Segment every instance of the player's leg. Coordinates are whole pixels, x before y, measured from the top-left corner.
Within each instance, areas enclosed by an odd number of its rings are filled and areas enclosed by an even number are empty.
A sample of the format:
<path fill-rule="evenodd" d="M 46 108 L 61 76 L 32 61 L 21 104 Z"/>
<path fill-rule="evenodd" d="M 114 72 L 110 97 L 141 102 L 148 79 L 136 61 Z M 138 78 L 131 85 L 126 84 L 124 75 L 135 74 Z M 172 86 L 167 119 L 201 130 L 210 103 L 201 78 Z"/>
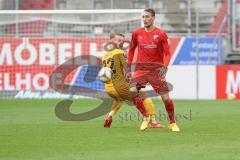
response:
<path fill-rule="evenodd" d="M 112 106 L 111 110 L 108 115 L 109 116 L 114 116 L 118 111 L 121 107 L 122 105 L 122 101 L 118 99 L 117 98 L 114 102 L 114 104 Z"/>
<path fill-rule="evenodd" d="M 172 100 L 170 98 L 169 93 L 172 89 L 172 86 L 163 78 L 157 73 L 155 72 L 151 72 L 148 77 L 151 77 L 149 78 L 148 79 L 150 84 L 151 84 L 157 94 L 158 93 L 160 95 L 164 103 L 166 111 L 168 115 L 170 122 L 169 128 L 170 127 L 172 131 L 180 131 L 180 130 L 176 124 L 175 121 L 175 117 L 174 104 Z"/>
<path fill-rule="evenodd" d="M 152 117 L 155 118 L 156 116 L 156 110 L 154 105 L 151 99 L 147 97 L 148 98 L 145 98 L 143 102 L 146 109 L 148 113 L 151 117 L 152 119 Z"/>
<path fill-rule="evenodd" d="M 175 117 L 174 104 L 172 100 L 171 101 L 170 97 L 168 93 L 166 94 L 161 95 L 161 97 L 164 103 L 166 110 L 167 111 L 170 122 L 169 128 L 173 131 L 177 132 L 180 131 L 180 130 L 175 121 Z"/>
<path fill-rule="evenodd" d="M 118 94 L 121 98 L 121 99 L 125 100 L 132 101 L 138 110 L 144 117 L 148 116 L 148 114 L 145 108 L 143 103 L 143 99 L 139 96 L 139 93 L 134 91 L 132 92 L 130 92 L 129 84 L 125 81 L 121 83 L 119 81 L 118 85 L 115 85 L 115 88 Z"/>
<path fill-rule="evenodd" d="M 151 99 L 149 98 L 147 93 L 145 89 L 145 86 L 141 85 L 142 84 L 137 84 L 137 88 L 139 91 L 139 93 L 143 100 L 144 106 L 150 116 L 150 121 L 149 126 L 152 128 L 162 128 L 165 126 L 156 121 L 156 110 L 154 105 Z"/>
<path fill-rule="evenodd" d="M 113 118 L 113 117 L 121 107 L 122 105 L 122 101 L 119 95 L 113 86 L 109 85 L 105 87 L 105 90 L 108 95 L 114 99 L 115 99 L 115 100 L 112 106 L 111 110 L 108 115 L 104 122 L 104 127 L 109 128 L 111 125 Z"/>
<path fill-rule="evenodd" d="M 147 112 L 145 108 L 144 107 L 142 99 L 138 96 L 132 96 L 129 92 L 129 85 L 125 80 L 123 81 L 119 81 L 119 82 L 115 84 L 115 83 L 110 86 L 106 87 L 106 89 L 105 89 L 108 94 L 109 95 L 115 99 L 118 100 L 128 100 L 133 102 L 136 107 L 140 112 L 143 116 L 144 117 L 144 121 L 142 122 L 145 122 L 147 116 Z M 148 126 L 146 127 L 145 125 L 141 125 L 140 129 L 143 130 L 145 130 Z"/>
<path fill-rule="evenodd" d="M 157 123 L 156 116 L 156 110 L 154 105 L 151 99 L 147 97 L 147 98 L 144 99 L 144 105 L 147 111 L 150 116 L 151 122 L 150 120 L 149 126 L 152 128 L 164 128 L 164 125 L 163 125 L 158 122 Z"/>
<path fill-rule="evenodd" d="M 109 128 L 111 125 L 113 118 L 113 117 L 121 107 L 122 105 L 122 101 L 118 100 L 115 100 L 111 110 L 108 115 L 104 122 L 104 126 L 105 128 Z"/>
<path fill-rule="evenodd" d="M 172 100 L 170 99 L 169 94 L 163 94 L 165 95 L 161 95 L 161 97 L 164 103 L 166 111 L 167 111 L 170 123 L 171 125 L 171 123 L 175 123 L 175 119 L 174 115 L 175 117 L 174 105 Z"/>
<path fill-rule="evenodd" d="M 137 108 L 141 113 L 143 117 L 143 121 L 140 127 L 140 130 L 144 130 L 149 127 L 148 126 L 148 125 L 150 121 L 150 118 L 145 107 L 143 102 L 143 98 L 140 96 L 139 91 L 140 89 L 138 85 L 136 85 L 141 83 L 137 83 L 139 82 L 137 81 L 141 79 L 135 78 L 133 77 L 130 82 L 129 94 L 130 92 L 130 97 Z"/>
<path fill-rule="evenodd" d="M 142 115 L 143 117 L 143 121 L 140 127 L 140 130 L 144 130 L 147 129 L 150 121 L 150 118 L 148 114 L 146 109 L 145 108 L 143 103 L 143 99 L 139 96 L 138 97 L 135 93 L 131 93 L 132 95 L 132 100 L 134 104 L 139 111 Z"/>

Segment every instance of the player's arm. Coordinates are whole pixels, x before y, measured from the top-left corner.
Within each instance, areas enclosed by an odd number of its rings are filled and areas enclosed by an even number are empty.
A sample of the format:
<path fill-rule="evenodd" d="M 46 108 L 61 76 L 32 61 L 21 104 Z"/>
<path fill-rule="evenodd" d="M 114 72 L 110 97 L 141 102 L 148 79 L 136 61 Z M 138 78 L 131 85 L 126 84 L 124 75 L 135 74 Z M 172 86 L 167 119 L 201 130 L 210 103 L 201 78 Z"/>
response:
<path fill-rule="evenodd" d="M 128 65 L 127 61 L 127 57 L 126 59 L 123 53 L 120 57 L 120 61 L 121 65 L 123 68 L 124 74 L 128 82 L 130 79 L 132 74 L 131 73 L 131 69 Z"/>
<path fill-rule="evenodd" d="M 124 54 L 124 53 L 120 54 L 119 55 L 119 59 L 121 67 L 122 66 L 125 73 L 125 74 L 129 72 L 129 69 L 127 65 L 127 59 L 125 55 Z"/>
<path fill-rule="evenodd" d="M 164 31 L 161 36 L 162 38 L 161 43 L 162 43 L 164 58 L 163 67 L 160 67 L 159 70 L 159 74 L 163 77 L 165 77 L 168 69 L 167 70 L 171 57 L 170 47 L 167 34 Z"/>
<path fill-rule="evenodd" d="M 138 44 L 137 43 L 137 36 L 135 32 L 133 32 L 132 35 L 131 43 L 128 54 L 128 60 L 127 67 L 130 68 L 134 57 L 135 49 L 136 48 Z"/>
<path fill-rule="evenodd" d="M 162 44 L 164 55 L 164 67 L 167 68 L 169 64 L 171 57 L 170 46 L 167 34 L 164 32 L 163 35 Z"/>

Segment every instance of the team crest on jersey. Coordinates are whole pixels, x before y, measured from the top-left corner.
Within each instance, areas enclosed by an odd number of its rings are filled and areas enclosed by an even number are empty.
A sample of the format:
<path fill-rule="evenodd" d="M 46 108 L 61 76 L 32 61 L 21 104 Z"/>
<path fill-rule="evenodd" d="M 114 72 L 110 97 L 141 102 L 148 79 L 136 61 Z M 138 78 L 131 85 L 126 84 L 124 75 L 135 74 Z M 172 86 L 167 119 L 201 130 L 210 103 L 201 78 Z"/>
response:
<path fill-rule="evenodd" d="M 157 40 L 158 39 L 158 35 L 154 35 L 153 38 L 153 40 Z"/>

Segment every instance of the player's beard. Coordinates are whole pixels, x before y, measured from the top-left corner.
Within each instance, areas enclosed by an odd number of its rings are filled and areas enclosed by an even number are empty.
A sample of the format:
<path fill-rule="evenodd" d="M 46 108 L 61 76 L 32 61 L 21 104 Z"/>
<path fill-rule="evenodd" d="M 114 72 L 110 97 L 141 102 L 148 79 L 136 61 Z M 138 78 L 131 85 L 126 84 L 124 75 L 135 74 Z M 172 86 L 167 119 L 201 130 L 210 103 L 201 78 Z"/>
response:
<path fill-rule="evenodd" d="M 148 25 L 144 27 L 148 29 L 151 28 L 153 26 L 153 22 L 152 22 Z"/>
<path fill-rule="evenodd" d="M 118 49 L 123 49 L 123 43 L 120 43 L 118 47 Z"/>
<path fill-rule="evenodd" d="M 121 44 L 115 44 L 116 48 L 119 49 L 123 49 L 123 43 L 119 43 Z"/>

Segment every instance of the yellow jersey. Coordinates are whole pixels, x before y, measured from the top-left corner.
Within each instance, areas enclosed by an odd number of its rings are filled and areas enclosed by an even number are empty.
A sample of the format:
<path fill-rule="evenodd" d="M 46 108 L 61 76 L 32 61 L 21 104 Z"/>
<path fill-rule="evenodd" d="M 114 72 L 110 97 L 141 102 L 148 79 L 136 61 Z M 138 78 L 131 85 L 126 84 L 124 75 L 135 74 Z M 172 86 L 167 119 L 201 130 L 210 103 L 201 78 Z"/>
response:
<path fill-rule="evenodd" d="M 126 63 L 126 59 L 127 60 L 125 56 L 124 55 L 124 51 L 120 49 L 115 49 L 113 50 L 108 52 L 103 56 L 102 61 L 104 67 L 109 67 L 112 71 L 113 73 L 112 80 L 106 83 L 106 84 L 111 83 L 118 83 L 123 81 L 127 81 L 126 80 L 124 75 L 123 64 Z"/>

